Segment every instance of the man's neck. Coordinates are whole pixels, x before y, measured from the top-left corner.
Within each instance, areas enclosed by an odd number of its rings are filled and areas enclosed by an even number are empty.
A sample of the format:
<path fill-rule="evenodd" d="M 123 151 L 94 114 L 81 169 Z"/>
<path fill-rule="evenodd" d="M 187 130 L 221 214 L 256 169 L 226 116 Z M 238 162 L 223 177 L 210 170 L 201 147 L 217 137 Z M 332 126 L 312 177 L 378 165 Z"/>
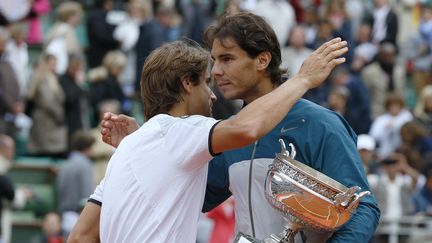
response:
<path fill-rule="evenodd" d="M 270 78 L 266 78 L 266 79 L 260 81 L 254 89 L 249 92 L 250 93 L 248 97 L 243 98 L 243 101 L 246 103 L 244 104 L 248 104 L 261 97 L 273 91 L 277 86 L 273 84 L 273 83 Z"/>
<path fill-rule="evenodd" d="M 173 106 L 167 113 L 172 116 L 176 117 L 187 116 L 185 115 L 190 115 L 188 111 L 186 103 L 183 101 L 174 105 Z"/>

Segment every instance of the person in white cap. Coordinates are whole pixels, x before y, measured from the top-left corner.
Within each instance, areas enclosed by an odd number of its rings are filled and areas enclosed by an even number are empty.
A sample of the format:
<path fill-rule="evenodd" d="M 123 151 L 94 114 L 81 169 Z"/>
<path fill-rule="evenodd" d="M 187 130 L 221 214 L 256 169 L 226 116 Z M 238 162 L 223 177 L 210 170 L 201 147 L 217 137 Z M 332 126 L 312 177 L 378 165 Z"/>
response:
<path fill-rule="evenodd" d="M 362 134 L 358 136 L 357 141 L 357 149 L 359 153 L 365 170 L 367 175 L 368 174 L 373 173 L 376 164 L 375 159 L 375 152 L 376 144 L 375 139 L 371 136 L 367 134 Z"/>

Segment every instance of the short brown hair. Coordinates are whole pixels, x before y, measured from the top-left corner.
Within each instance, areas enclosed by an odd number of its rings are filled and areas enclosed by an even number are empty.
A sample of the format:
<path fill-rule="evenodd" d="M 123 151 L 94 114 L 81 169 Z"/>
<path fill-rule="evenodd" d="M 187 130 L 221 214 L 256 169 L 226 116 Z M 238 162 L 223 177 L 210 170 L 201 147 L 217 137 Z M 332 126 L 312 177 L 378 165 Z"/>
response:
<path fill-rule="evenodd" d="M 71 138 L 71 150 L 74 151 L 79 151 L 81 152 L 92 147 L 92 146 L 96 141 L 92 134 L 83 130 L 76 130 L 78 131 L 74 132 Z"/>
<path fill-rule="evenodd" d="M 385 102 L 385 106 L 386 110 L 389 110 L 390 106 L 394 104 L 396 104 L 400 105 L 403 109 L 405 105 L 404 97 L 400 94 L 396 92 L 390 92 L 387 97 Z"/>
<path fill-rule="evenodd" d="M 181 94 L 183 90 L 182 79 L 188 79 L 192 84 L 197 85 L 200 83 L 200 77 L 207 68 L 209 63 L 210 57 L 209 53 L 204 49 L 196 44 L 192 44 L 187 39 L 166 44 L 153 51 L 148 57 L 144 65 L 141 80 L 141 94 L 144 111 L 144 116 L 147 120 L 158 114 L 167 112 L 171 109 L 173 105 L 181 101 Z"/>
<path fill-rule="evenodd" d="M 281 52 L 279 43 L 275 33 L 271 27 L 262 17 L 245 12 L 234 14 L 226 14 L 221 17 L 216 24 L 208 28 L 204 35 L 204 40 L 207 46 L 211 48 L 214 40 L 217 39 L 221 40 L 231 38 L 247 53 L 249 57 L 254 58 L 258 56 L 261 52 L 267 51 L 271 53 L 271 60 L 267 69 L 267 73 L 274 84 L 279 85 L 282 81 L 282 74 L 286 72 L 280 69 L 281 62 Z"/>

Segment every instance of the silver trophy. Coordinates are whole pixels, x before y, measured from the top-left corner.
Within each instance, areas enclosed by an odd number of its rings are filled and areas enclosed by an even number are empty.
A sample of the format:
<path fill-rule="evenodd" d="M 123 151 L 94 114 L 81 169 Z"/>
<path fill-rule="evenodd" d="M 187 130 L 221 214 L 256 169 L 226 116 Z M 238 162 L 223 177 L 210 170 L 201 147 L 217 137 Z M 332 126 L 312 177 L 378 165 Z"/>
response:
<path fill-rule="evenodd" d="M 347 222 L 351 217 L 358 205 L 362 197 L 370 194 L 369 190 L 357 193 L 361 188 L 357 186 L 349 188 L 318 171 L 294 159 L 296 154 L 294 146 L 290 143 L 291 153 L 287 151 L 284 141 L 280 138 L 281 152 L 277 154 L 268 171 L 265 183 L 265 196 L 269 203 L 283 214 L 286 220 L 285 230 L 277 235 L 273 235 L 263 240 L 257 240 L 250 236 L 240 233 L 236 237 L 235 242 L 242 243 L 254 242 L 271 243 L 292 243 L 296 234 L 301 230 L 306 229 L 321 232 L 332 232 Z"/>

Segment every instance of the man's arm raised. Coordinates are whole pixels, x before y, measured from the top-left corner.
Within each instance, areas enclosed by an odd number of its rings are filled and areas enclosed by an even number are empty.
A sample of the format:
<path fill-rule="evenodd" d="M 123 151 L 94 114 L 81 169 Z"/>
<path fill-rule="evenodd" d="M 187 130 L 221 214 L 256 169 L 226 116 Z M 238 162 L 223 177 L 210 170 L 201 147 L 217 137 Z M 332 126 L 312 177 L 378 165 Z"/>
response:
<path fill-rule="evenodd" d="M 246 146 L 257 140 L 272 130 L 288 113 L 291 108 L 300 97 L 309 89 L 319 86 L 328 76 L 335 66 L 345 62 L 345 58 L 339 57 L 348 51 L 347 42 L 343 41 L 338 37 L 324 44 L 312 53 L 304 62 L 298 74 L 275 89 L 271 92 L 253 101 L 240 111 L 237 115 L 230 119 L 222 121 L 215 126 L 212 136 L 212 152 L 217 153 Z"/>

